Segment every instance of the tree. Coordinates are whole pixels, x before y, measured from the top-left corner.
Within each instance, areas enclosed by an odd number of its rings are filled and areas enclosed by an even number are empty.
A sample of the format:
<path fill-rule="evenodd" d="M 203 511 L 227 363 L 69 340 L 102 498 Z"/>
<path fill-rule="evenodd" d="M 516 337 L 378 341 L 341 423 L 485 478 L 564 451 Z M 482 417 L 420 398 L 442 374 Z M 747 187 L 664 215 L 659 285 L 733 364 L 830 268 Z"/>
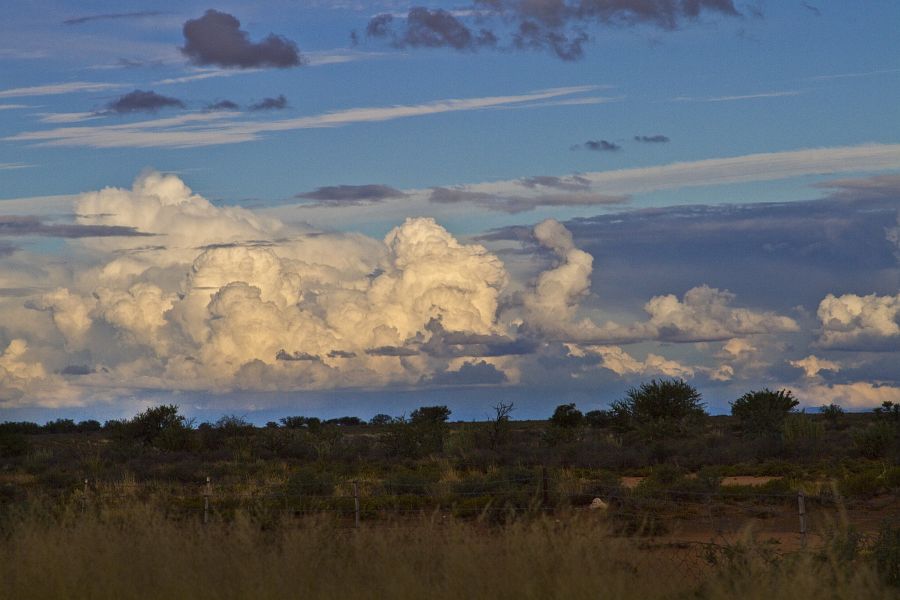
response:
<path fill-rule="evenodd" d="M 654 379 L 635 388 L 627 389 L 625 398 L 612 403 L 610 411 L 614 425 L 622 431 L 636 430 L 646 438 L 653 439 L 685 436 L 697 430 L 703 423 L 707 415 L 701 394 L 691 385 L 680 379 Z"/>
<path fill-rule="evenodd" d="M 836 426 L 844 414 L 843 408 L 839 405 L 833 403 L 828 405 L 823 405 L 819 407 L 819 411 L 828 421 L 832 426 Z"/>
<path fill-rule="evenodd" d="M 509 416 L 514 409 L 514 403 L 509 403 L 500 402 L 492 407 L 495 413 L 490 422 L 489 437 L 490 448 L 493 449 L 505 441 L 508 434 L 510 417 Z"/>
<path fill-rule="evenodd" d="M 551 425 L 564 429 L 574 429 L 581 426 L 584 421 L 584 416 L 576 407 L 574 403 L 558 405 L 550 419 Z"/>
<path fill-rule="evenodd" d="M 394 422 L 394 418 L 386 414 L 380 413 L 375 415 L 370 419 L 369 424 L 376 426 L 383 426 L 388 425 Z"/>
<path fill-rule="evenodd" d="M 585 421 L 590 428 L 595 429 L 601 429 L 609 426 L 613 420 L 610 411 L 604 410 L 592 410 L 585 413 Z"/>
<path fill-rule="evenodd" d="M 414 431 L 420 452 L 425 454 L 442 451 L 447 430 L 447 422 L 451 413 L 450 409 L 446 406 L 423 406 L 413 411 L 410 415 L 409 424 Z"/>
<path fill-rule="evenodd" d="M 130 437 L 137 439 L 149 445 L 154 445 L 166 449 L 179 449 L 187 445 L 187 434 L 191 425 L 184 416 L 178 414 L 178 407 L 174 405 L 163 405 L 152 407 L 137 415 L 128 423 L 127 429 Z"/>
<path fill-rule="evenodd" d="M 783 389 L 775 392 L 766 388 L 762 390 L 752 391 L 746 393 L 731 404 L 731 414 L 738 419 L 742 432 L 751 436 L 762 437 L 777 436 L 782 433 L 785 419 L 795 408 L 800 403 L 793 396 L 791 391 Z"/>

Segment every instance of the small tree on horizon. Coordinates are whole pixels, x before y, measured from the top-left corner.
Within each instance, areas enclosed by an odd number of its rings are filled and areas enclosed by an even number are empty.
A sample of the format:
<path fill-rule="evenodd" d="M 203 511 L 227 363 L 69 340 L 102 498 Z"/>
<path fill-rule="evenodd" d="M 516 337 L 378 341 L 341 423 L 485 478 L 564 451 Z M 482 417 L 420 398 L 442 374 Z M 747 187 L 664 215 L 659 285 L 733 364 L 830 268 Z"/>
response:
<path fill-rule="evenodd" d="M 610 409 L 613 422 L 617 428 L 623 431 L 637 431 L 649 439 L 660 439 L 668 437 L 682 437 L 698 430 L 707 416 L 701 393 L 681 378 L 675 379 L 654 379 L 635 388 L 633 387 L 626 391 L 625 398 L 612 403 Z"/>
<path fill-rule="evenodd" d="M 741 431 L 747 435 L 761 437 L 781 435 L 786 418 L 799 404 L 790 391 L 785 389 L 774 391 L 765 389 L 747 392 L 731 404 L 731 414 L 739 420 Z"/>

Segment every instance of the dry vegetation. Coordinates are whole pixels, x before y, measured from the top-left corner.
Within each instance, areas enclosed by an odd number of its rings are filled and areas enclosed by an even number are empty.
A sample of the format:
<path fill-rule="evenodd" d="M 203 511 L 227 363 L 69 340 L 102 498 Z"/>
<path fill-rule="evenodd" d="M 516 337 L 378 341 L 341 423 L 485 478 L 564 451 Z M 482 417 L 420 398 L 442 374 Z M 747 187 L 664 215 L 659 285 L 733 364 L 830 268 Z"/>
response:
<path fill-rule="evenodd" d="M 705 556 L 691 548 L 678 547 L 649 549 L 634 538 L 612 536 L 603 520 L 581 514 L 518 521 L 497 529 L 480 523 L 426 517 L 353 529 L 336 529 L 331 522 L 313 519 L 275 528 L 263 528 L 254 520 L 241 515 L 229 522 L 214 521 L 204 527 L 198 519 L 175 521 L 146 506 L 82 514 L 77 506 L 28 510 L 7 524 L 0 550 L 0 591 L 5 599 L 83 598 L 124 600 L 134 598 L 397 598 L 763 598 L 896 598 L 897 590 L 886 583 L 873 561 L 862 555 L 846 555 L 839 545 L 823 552 L 798 553 L 776 559 L 766 547 L 736 544 L 726 551 Z"/>

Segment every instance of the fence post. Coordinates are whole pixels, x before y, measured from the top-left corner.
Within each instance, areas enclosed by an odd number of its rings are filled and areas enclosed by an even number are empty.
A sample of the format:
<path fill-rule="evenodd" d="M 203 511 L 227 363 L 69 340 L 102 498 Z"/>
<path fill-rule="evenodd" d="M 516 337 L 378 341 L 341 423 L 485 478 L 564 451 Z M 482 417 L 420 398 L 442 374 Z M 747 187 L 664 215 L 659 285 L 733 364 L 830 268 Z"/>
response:
<path fill-rule="evenodd" d="M 206 478 L 206 483 L 203 496 L 204 496 L 204 504 L 203 523 L 207 525 L 209 518 L 209 503 L 211 492 L 211 480 L 208 475 Z"/>
<path fill-rule="evenodd" d="M 798 493 L 798 508 L 799 522 L 801 538 L 801 542 L 804 547 L 806 545 L 807 523 L 807 517 L 805 503 L 805 497 L 804 493 L 801 489 Z"/>
<path fill-rule="evenodd" d="M 549 506 L 549 482 L 547 469 L 545 465 L 542 468 L 541 488 L 542 492 L 542 504 L 545 511 Z"/>
<path fill-rule="evenodd" d="M 353 481 L 354 504 L 355 512 L 355 527 L 359 529 L 360 523 L 360 506 L 358 485 L 358 481 Z"/>
<path fill-rule="evenodd" d="M 89 482 L 88 478 L 84 478 L 83 485 L 82 509 L 82 512 L 85 513 L 87 509 L 88 497 L 88 486 Z"/>

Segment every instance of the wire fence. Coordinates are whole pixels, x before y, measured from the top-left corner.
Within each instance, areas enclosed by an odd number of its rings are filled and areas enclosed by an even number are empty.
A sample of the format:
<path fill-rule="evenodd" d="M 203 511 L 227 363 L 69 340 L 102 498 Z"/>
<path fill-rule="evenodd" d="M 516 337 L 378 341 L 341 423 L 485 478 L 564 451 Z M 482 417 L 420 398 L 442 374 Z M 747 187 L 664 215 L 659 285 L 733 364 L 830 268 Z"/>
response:
<path fill-rule="evenodd" d="M 834 541 L 837 532 L 854 532 L 853 544 L 864 548 L 885 522 L 900 526 L 900 504 L 878 511 L 848 509 L 836 491 L 815 494 L 795 493 L 769 493 L 742 488 L 686 489 L 647 486 L 627 487 L 608 480 L 551 477 L 546 469 L 532 476 L 497 479 L 472 477 L 451 481 L 409 481 L 385 479 L 318 479 L 271 482 L 216 482 L 208 477 L 194 484 L 179 482 L 104 481 L 85 479 L 73 495 L 83 512 L 92 513 L 135 505 L 155 506 L 172 519 L 197 519 L 203 523 L 226 522 L 242 514 L 276 527 L 301 526 L 310 519 L 346 533 L 362 527 L 414 528 L 423 516 L 437 525 L 465 520 L 492 525 L 539 517 L 566 524 L 578 519 L 602 523 L 607 536 L 629 540 L 637 550 L 622 558 L 622 569 L 651 573 L 664 567 L 675 576 L 699 581 L 718 566 L 741 560 L 777 561 L 792 553 L 824 549 Z"/>

